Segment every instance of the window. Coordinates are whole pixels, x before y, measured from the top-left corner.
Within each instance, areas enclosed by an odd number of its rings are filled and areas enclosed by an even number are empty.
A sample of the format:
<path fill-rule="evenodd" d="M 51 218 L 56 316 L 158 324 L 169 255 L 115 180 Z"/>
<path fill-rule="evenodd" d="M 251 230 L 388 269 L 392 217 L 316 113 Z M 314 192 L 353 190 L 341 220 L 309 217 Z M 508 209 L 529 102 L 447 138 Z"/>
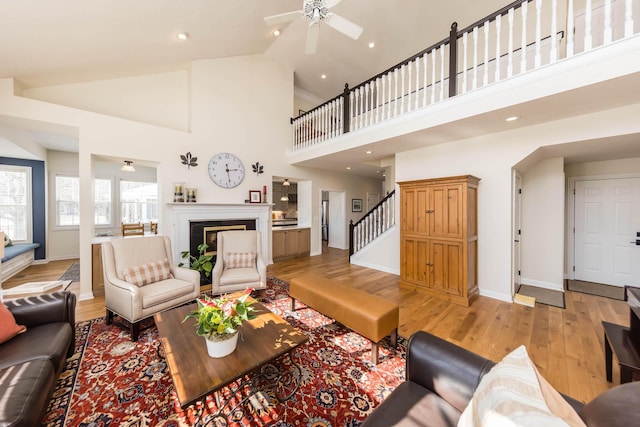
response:
<path fill-rule="evenodd" d="M 126 223 L 139 222 L 149 222 L 152 220 L 156 221 L 158 216 L 157 214 L 158 208 L 157 199 L 157 183 L 129 181 L 121 180 L 120 185 L 121 217 L 122 222 Z"/>
<path fill-rule="evenodd" d="M 111 225 L 112 221 L 112 216 L 111 212 L 112 208 L 112 204 L 111 179 L 94 179 L 94 213 L 95 217 L 94 219 L 95 225 Z"/>
<path fill-rule="evenodd" d="M 55 179 L 56 221 L 56 226 L 76 226 L 80 224 L 79 199 L 79 177 L 57 175 Z"/>
<path fill-rule="evenodd" d="M 4 231 L 8 237 L 17 242 L 29 242 L 31 239 L 31 208 L 32 204 L 31 197 L 31 167 L 0 165 L 0 230 Z"/>

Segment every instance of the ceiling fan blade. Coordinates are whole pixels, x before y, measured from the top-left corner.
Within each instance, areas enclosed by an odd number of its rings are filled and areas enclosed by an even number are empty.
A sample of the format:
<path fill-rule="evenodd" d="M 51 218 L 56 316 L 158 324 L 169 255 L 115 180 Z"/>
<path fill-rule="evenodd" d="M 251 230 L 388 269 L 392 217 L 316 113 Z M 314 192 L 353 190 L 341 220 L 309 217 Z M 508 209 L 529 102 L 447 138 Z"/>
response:
<path fill-rule="evenodd" d="M 329 8 L 329 9 L 335 6 L 341 2 L 343 0 L 326 0 L 325 3 L 325 7 Z"/>
<path fill-rule="evenodd" d="M 350 37 L 355 40 L 359 38 L 363 30 L 360 26 L 340 16 L 333 13 L 329 13 L 326 17 L 325 20 L 327 24 L 336 30 Z"/>
<path fill-rule="evenodd" d="M 264 18 L 265 23 L 270 26 L 280 24 L 291 21 L 299 17 L 303 16 L 303 11 L 295 11 L 291 12 L 287 12 L 287 13 L 270 16 Z"/>
<path fill-rule="evenodd" d="M 318 23 L 311 23 L 308 30 L 305 48 L 305 54 L 314 54 L 316 51 L 318 42 L 319 34 L 319 27 Z"/>

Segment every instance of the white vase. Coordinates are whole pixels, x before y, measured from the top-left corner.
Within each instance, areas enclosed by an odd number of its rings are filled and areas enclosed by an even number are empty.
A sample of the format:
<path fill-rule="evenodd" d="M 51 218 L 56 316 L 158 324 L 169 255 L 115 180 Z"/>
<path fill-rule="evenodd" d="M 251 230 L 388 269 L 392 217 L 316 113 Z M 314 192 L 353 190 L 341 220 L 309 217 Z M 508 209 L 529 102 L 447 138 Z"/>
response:
<path fill-rule="evenodd" d="M 208 353 L 210 357 L 215 358 L 221 358 L 226 356 L 232 353 L 236 349 L 238 337 L 239 333 L 236 333 L 231 336 L 227 338 L 220 340 L 212 340 L 205 338 Z"/>

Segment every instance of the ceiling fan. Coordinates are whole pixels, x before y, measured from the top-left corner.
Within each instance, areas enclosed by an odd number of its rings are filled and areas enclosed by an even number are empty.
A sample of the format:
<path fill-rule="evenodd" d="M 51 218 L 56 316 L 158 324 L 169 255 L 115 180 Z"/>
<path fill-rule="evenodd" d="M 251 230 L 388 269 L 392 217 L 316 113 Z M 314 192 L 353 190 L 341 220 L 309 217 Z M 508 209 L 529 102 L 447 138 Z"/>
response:
<path fill-rule="evenodd" d="M 291 21 L 299 17 L 310 19 L 305 48 L 305 54 L 312 54 L 316 52 L 319 33 L 319 27 L 320 21 L 326 22 L 329 26 L 355 40 L 359 38 L 363 30 L 360 26 L 328 10 L 342 1 L 340 0 L 303 0 L 303 9 L 298 11 L 294 11 L 267 17 L 264 18 L 266 24 L 270 26 L 280 24 Z"/>

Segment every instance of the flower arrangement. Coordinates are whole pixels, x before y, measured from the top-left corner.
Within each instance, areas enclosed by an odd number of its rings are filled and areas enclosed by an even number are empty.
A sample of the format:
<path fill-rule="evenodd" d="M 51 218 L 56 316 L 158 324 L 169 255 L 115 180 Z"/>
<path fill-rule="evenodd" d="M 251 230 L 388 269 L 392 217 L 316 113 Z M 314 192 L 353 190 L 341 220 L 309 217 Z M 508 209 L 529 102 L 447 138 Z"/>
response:
<path fill-rule="evenodd" d="M 197 299 L 198 306 L 196 310 L 186 316 L 183 322 L 191 318 L 197 319 L 197 334 L 205 337 L 210 340 L 218 340 L 225 339 L 237 333 L 239 326 L 245 321 L 256 318 L 255 309 L 251 306 L 253 300 L 246 302 L 253 289 L 248 287 L 240 297 L 235 298 L 225 295 L 215 298 L 207 296 Z"/>

